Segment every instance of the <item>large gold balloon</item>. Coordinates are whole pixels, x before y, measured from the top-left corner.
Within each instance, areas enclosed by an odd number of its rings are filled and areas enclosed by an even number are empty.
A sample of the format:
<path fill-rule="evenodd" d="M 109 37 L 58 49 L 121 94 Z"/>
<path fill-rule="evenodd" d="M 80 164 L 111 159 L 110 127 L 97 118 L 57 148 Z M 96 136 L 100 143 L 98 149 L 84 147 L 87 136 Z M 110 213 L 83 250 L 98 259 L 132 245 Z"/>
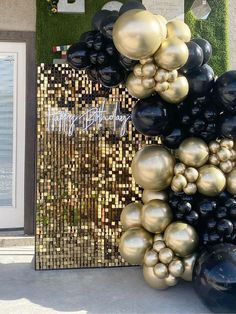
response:
<path fill-rule="evenodd" d="M 170 37 L 177 37 L 185 42 L 189 42 L 191 39 L 191 33 L 190 29 L 187 24 L 180 20 L 172 20 L 166 24 L 167 30 L 167 36 Z"/>
<path fill-rule="evenodd" d="M 221 192 L 223 191 L 226 185 L 226 179 L 224 173 L 217 167 L 213 165 L 205 165 L 199 169 L 199 176 L 197 182 L 196 182 L 198 190 L 201 194 L 203 194 L 207 196 L 216 196 Z"/>
<path fill-rule="evenodd" d="M 143 268 L 143 275 L 145 280 L 149 285 L 151 287 L 155 289 L 158 289 L 163 290 L 168 288 L 168 286 L 165 281 L 164 279 L 160 279 L 156 276 L 154 272 L 154 268 L 152 267 L 148 267 L 144 265 Z"/>
<path fill-rule="evenodd" d="M 181 257 L 185 257 L 193 253 L 197 249 L 198 243 L 198 236 L 194 228 L 191 226 L 185 223 L 181 222 L 172 222 L 167 228 L 164 234 L 164 239 L 167 246 L 168 247 L 173 250 L 175 254 Z"/>
<path fill-rule="evenodd" d="M 120 240 L 119 249 L 121 255 L 128 263 L 136 265 L 137 264 L 142 264 L 146 250 L 152 246 L 153 240 L 153 236 L 148 232 L 145 229 L 138 227 L 134 228 L 131 228 L 124 232 Z"/>
<path fill-rule="evenodd" d="M 199 167 L 203 165 L 207 162 L 209 155 L 209 150 L 207 144 L 202 140 L 198 138 L 190 137 L 192 138 L 188 138 L 181 143 L 178 150 L 178 158 L 186 165 L 194 167 Z"/>
<path fill-rule="evenodd" d="M 141 216 L 142 224 L 144 228 L 150 232 L 155 233 L 162 233 L 170 223 L 173 219 L 173 216 L 172 211 L 170 207 L 167 202 L 160 200 L 151 200 L 146 204 L 142 207 Z"/>
<path fill-rule="evenodd" d="M 184 264 L 184 271 L 182 275 L 181 274 L 181 278 L 185 280 L 186 281 L 192 281 L 193 269 L 196 261 L 197 255 L 196 253 L 182 259 L 182 263 Z"/>
<path fill-rule="evenodd" d="M 178 103 L 182 101 L 188 94 L 189 90 L 189 86 L 188 81 L 185 76 L 179 76 L 177 79 L 172 82 L 169 83 L 169 88 L 164 91 L 160 91 L 159 94 L 164 100 L 170 103 Z"/>
<path fill-rule="evenodd" d="M 126 83 L 126 87 L 130 95 L 134 96 L 133 97 L 141 99 L 149 97 L 154 92 L 154 88 L 150 88 L 150 89 L 145 88 L 143 84 L 142 83 L 142 78 L 140 77 L 136 77 L 132 72 L 128 77 Z"/>
<path fill-rule="evenodd" d="M 129 10 L 120 16 L 117 20 L 114 26 L 113 31 L 113 40 L 116 47 L 119 52 L 125 56 L 131 59 L 135 60 L 139 60 L 153 55 L 157 50 L 160 46 L 163 36 L 159 22 L 152 13 L 145 10 Z"/>
<path fill-rule="evenodd" d="M 234 195 L 236 195 L 236 168 L 232 170 L 227 176 L 227 188 L 228 192 L 229 192 Z"/>
<path fill-rule="evenodd" d="M 174 168 L 175 162 L 174 158 L 165 148 L 158 145 L 147 145 L 137 152 L 133 159 L 131 167 L 133 176 L 135 180 L 135 182 L 145 189 L 160 191 L 164 190 L 166 188 L 170 185 L 173 175 Z"/>
<path fill-rule="evenodd" d="M 176 37 L 169 37 L 162 42 L 161 46 L 156 53 L 155 52 L 154 58 L 158 66 L 167 70 L 173 70 L 181 68 L 187 61 L 188 60 L 189 52 L 187 47 L 185 43 L 181 40 Z"/>
<path fill-rule="evenodd" d="M 142 200 L 144 204 L 145 204 L 152 200 L 156 199 L 166 201 L 168 199 L 168 195 L 166 191 L 162 191 L 148 190 L 144 190 L 143 193 Z"/>
<path fill-rule="evenodd" d="M 130 203 L 130 204 L 126 206 L 123 210 L 121 214 L 120 220 L 124 230 L 126 230 L 133 227 L 138 227 L 142 226 L 141 221 L 141 210 L 143 205 L 140 203 Z"/>

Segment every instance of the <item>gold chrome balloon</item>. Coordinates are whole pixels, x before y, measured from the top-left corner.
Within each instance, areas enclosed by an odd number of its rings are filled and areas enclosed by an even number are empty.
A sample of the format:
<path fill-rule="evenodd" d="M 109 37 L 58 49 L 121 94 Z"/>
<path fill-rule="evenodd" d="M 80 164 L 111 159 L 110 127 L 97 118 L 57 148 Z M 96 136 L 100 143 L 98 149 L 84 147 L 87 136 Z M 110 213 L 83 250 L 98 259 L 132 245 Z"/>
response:
<path fill-rule="evenodd" d="M 179 277 L 183 275 L 184 271 L 184 265 L 182 261 L 178 259 L 172 261 L 171 262 L 168 267 L 169 272 L 172 276 L 177 277 Z"/>
<path fill-rule="evenodd" d="M 215 154 L 213 154 L 209 156 L 209 163 L 215 165 L 216 166 L 220 164 L 220 161 L 217 155 Z"/>
<path fill-rule="evenodd" d="M 142 224 L 144 228 L 150 232 L 155 233 L 162 233 L 170 223 L 173 219 L 173 216 L 172 211 L 170 207 L 167 202 L 160 200 L 151 200 L 142 207 L 141 216 Z"/>
<path fill-rule="evenodd" d="M 220 169 L 213 165 L 205 165 L 199 169 L 199 176 L 197 182 L 196 182 L 198 190 L 201 194 L 208 196 L 216 196 L 221 192 L 223 191 L 226 185 L 226 179 L 224 174 Z"/>
<path fill-rule="evenodd" d="M 163 16 L 159 15 L 154 15 L 158 22 L 159 23 L 161 32 L 161 37 L 163 41 L 167 36 L 167 26 L 166 28 L 167 21 Z"/>
<path fill-rule="evenodd" d="M 229 160 L 223 162 L 221 162 L 219 166 L 221 170 L 225 173 L 230 173 L 232 171 L 233 167 L 233 162 Z"/>
<path fill-rule="evenodd" d="M 153 63 L 147 63 L 143 65 L 142 68 L 142 75 L 146 78 L 153 78 L 155 76 L 157 69 L 156 65 Z"/>
<path fill-rule="evenodd" d="M 219 151 L 220 147 L 220 144 L 218 142 L 214 141 L 213 141 L 209 143 L 209 149 L 211 153 L 215 154 Z"/>
<path fill-rule="evenodd" d="M 119 17 L 114 25 L 113 30 L 113 40 L 116 47 L 119 52 L 130 59 L 137 60 L 143 59 L 153 55 L 157 50 L 160 46 L 162 39 L 163 39 L 160 24 L 159 22 L 152 13 L 145 10 L 129 10 L 123 14 Z"/>
<path fill-rule="evenodd" d="M 166 284 L 170 287 L 173 286 L 177 285 L 178 283 L 178 279 L 170 274 L 169 275 L 168 277 L 164 279 Z"/>
<path fill-rule="evenodd" d="M 132 72 L 128 77 L 126 83 L 126 87 L 130 95 L 136 98 L 142 99 L 145 98 L 149 97 L 154 92 L 154 88 L 148 89 L 143 86 L 142 82 L 142 78 L 138 77 L 136 77 Z"/>
<path fill-rule="evenodd" d="M 174 171 L 175 175 L 180 174 L 184 175 L 186 167 L 183 163 L 177 163 L 174 168 Z"/>
<path fill-rule="evenodd" d="M 140 227 L 142 226 L 141 221 L 141 210 L 143 205 L 140 203 L 131 203 L 125 207 L 122 211 L 120 219 L 121 223 L 122 227 L 123 225 L 124 230 L 126 230 L 133 227 Z"/>
<path fill-rule="evenodd" d="M 142 65 L 139 63 L 135 65 L 133 71 L 134 75 L 137 77 L 142 77 L 143 75 L 142 69 Z"/>
<path fill-rule="evenodd" d="M 173 252 L 170 248 L 166 247 L 166 248 L 161 249 L 159 253 L 159 258 L 160 262 L 162 262 L 164 264 L 168 264 L 172 261 L 174 257 L 174 253 Z"/>
<path fill-rule="evenodd" d="M 158 253 L 155 251 L 151 249 L 149 250 L 147 250 L 144 256 L 144 264 L 149 267 L 151 267 L 155 266 L 158 262 Z"/>
<path fill-rule="evenodd" d="M 159 69 L 156 71 L 155 78 L 156 82 L 161 83 L 166 82 L 168 79 L 168 71 L 163 69 Z"/>
<path fill-rule="evenodd" d="M 168 82 L 164 82 L 162 83 L 157 83 L 155 87 L 155 91 L 159 93 L 164 92 L 169 89 L 170 85 Z"/>
<path fill-rule="evenodd" d="M 143 65 L 147 63 L 151 63 L 152 62 L 153 64 L 153 58 L 151 57 L 148 58 L 140 59 L 140 64 Z"/>
<path fill-rule="evenodd" d="M 185 170 L 184 174 L 186 178 L 189 183 L 193 183 L 197 180 L 198 176 L 198 172 L 195 168 L 191 167 L 189 167 Z"/>
<path fill-rule="evenodd" d="M 165 280 L 161 279 L 156 276 L 154 272 L 154 268 L 152 267 L 148 267 L 144 265 L 143 268 L 143 275 L 145 280 L 149 285 L 151 287 L 155 289 L 158 289 L 163 290 L 168 288 L 168 286 L 165 282 Z"/>
<path fill-rule="evenodd" d="M 191 33 L 190 29 L 187 24 L 180 20 L 173 20 L 169 22 L 168 22 L 166 26 L 167 28 L 167 36 L 170 37 L 177 37 L 185 42 L 189 42 L 191 39 Z"/>
<path fill-rule="evenodd" d="M 196 261 L 197 255 L 196 253 L 182 259 L 182 261 L 184 265 L 184 271 L 182 275 L 181 274 L 181 278 L 185 280 L 186 281 L 192 281 L 193 269 Z"/>
<path fill-rule="evenodd" d="M 179 191 L 182 191 L 184 187 L 186 187 L 188 182 L 187 181 L 184 175 L 178 174 L 176 175 L 175 175 L 172 181 L 171 186 L 175 187 L 173 188 Z"/>
<path fill-rule="evenodd" d="M 121 255 L 125 260 L 126 261 L 131 264 L 142 264 L 146 250 L 152 246 L 153 240 L 153 236 L 148 232 L 144 229 L 139 227 L 134 227 L 136 228 L 127 229 L 129 230 L 125 231 L 121 237 L 119 246 L 119 250 Z"/>
<path fill-rule="evenodd" d="M 162 263 L 159 263 L 155 265 L 154 269 L 154 273 L 159 279 L 163 279 L 167 277 L 168 275 L 168 270 L 167 266 Z"/>
<path fill-rule="evenodd" d="M 159 241 L 163 241 L 163 234 L 155 234 L 154 238 L 154 242 Z"/>
<path fill-rule="evenodd" d="M 143 193 L 142 200 L 144 204 L 148 203 L 150 201 L 155 199 L 160 200 L 166 201 L 168 199 L 168 195 L 166 191 L 162 191 L 148 190 L 144 190 Z"/>
<path fill-rule="evenodd" d="M 158 145 L 147 145 L 137 152 L 133 159 L 131 167 L 133 176 L 136 183 L 145 189 L 160 191 L 164 190 L 166 188 L 170 185 L 173 175 L 173 171 L 175 163 L 175 159 L 165 148 Z"/>
<path fill-rule="evenodd" d="M 183 188 L 184 193 L 190 195 L 192 195 L 196 193 L 197 191 L 197 185 L 194 183 L 188 183 L 186 187 Z"/>
<path fill-rule="evenodd" d="M 209 150 L 207 144 L 202 140 L 198 138 L 190 137 L 192 138 L 188 138 L 181 143 L 178 150 L 178 158 L 186 165 L 194 167 L 199 167 L 203 165 L 207 162 L 209 155 Z"/>
<path fill-rule="evenodd" d="M 222 139 L 220 142 L 220 146 L 223 147 L 230 149 L 232 149 L 234 147 L 234 143 L 233 140 L 227 139 Z"/>
<path fill-rule="evenodd" d="M 164 235 L 164 239 L 167 246 L 168 247 L 172 249 L 176 255 L 181 257 L 185 257 L 193 253 L 197 249 L 198 243 L 198 236 L 194 228 L 191 226 L 185 223 L 181 222 L 174 222 L 169 225 L 165 231 Z"/>
<path fill-rule="evenodd" d="M 165 248 L 166 247 L 165 243 L 161 240 L 156 240 L 155 238 L 155 242 L 153 244 L 153 250 L 154 250 L 159 253 L 161 249 Z"/>
<path fill-rule="evenodd" d="M 176 70 L 180 68 L 187 62 L 189 54 L 188 48 L 184 42 L 176 37 L 169 37 L 162 42 L 161 46 L 157 51 L 154 56 L 157 65 L 162 68 L 168 70 Z"/>
<path fill-rule="evenodd" d="M 173 70 L 169 72 L 168 75 L 168 82 L 174 82 L 178 77 L 178 71 L 177 70 Z"/>
<path fill-rule="evenodd" d="M 179 76 L 177 79 L 172 82 L 169 83 L 169 87 L 167 90 L 159 92 L 160 96 L 166 101 L 170 103 L 178 103 L 182 101 L 188 94 L 189 90 L 189 86 L 188 81 L 185 76 Z"/>
<path fill-rule="evenodd" d="M 156 83 L 154 79 L 152 78 L 143 78 L 142 80 L 142 84 L 145 89 L 151 89 L 155 87 Z"/>
<path fill-rule="evenodd" d="M 229 192 L 234 195 L 236 194 L 236 168 L 232 170 L 227 176 L 227 188 L 228 192 Z"/>

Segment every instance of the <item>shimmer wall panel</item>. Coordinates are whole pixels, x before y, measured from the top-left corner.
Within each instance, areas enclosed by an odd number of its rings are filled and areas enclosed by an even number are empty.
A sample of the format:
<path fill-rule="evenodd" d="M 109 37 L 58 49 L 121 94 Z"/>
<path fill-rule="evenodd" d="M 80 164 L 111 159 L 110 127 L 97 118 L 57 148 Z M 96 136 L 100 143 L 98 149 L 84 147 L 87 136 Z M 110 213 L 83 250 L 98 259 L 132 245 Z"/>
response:
<path fill-rule="evenodd" d="M 122 208 L 130 202 L 141 199 L 141 192 L 132 179 L 130 165 L 135 152 L 143 145 L 149 143 L 144 137 L 134 131 L 131 123 L 128 119 L 135 101 L 123 87 L 107 90 L 89 80 L 85 73 L 73 70 L 67 65 L 42 65 L 38 69 L 37 113 L 38 117 L 37 144 L 37 202 L 36 225 L 36 269 L 47 269 L 70 268 L 122 266 L 127 265 L 118 253 L 118 242 L 122 231 L 119 219 Z"/>

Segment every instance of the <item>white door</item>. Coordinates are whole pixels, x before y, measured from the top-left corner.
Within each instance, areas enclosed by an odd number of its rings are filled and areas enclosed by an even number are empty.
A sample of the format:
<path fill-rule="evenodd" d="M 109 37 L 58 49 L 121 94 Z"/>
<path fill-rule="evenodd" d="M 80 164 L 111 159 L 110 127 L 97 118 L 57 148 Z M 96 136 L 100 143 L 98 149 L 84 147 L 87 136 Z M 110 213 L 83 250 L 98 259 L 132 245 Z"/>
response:
<path fill-rule="evenodd" d="M 26 76 L 26 47 L 25 43 L 0 42 L 0 229 L 24 228 L 24 171 L 25 149 L 25 130 Z"/>

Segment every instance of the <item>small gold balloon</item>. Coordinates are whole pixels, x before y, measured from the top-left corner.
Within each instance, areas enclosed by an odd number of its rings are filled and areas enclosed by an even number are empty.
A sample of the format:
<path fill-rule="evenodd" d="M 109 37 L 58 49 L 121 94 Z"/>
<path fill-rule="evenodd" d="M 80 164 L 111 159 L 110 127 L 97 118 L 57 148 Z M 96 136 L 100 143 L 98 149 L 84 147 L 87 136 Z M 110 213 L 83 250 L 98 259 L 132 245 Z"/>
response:
<path fill-rule="evenodd" d="M 155 242 L 153 244 L 153 250 L 154 250 L 159 253 L 161 249 L 165 248 L 166 247 L 165 243 L 161 240 L 155 240 Z"/>
<path fill-rule="evenodd" d="M 168 73 L 168 77 L 167 81 L 170 82 L 174 82 L 178 77 L 178 71 L 176 70 L 172 70 L 172 71 Z"/>
<path fill-rule="evenodd" d="M 232 149 L 234 147 L 234 143 L 233 140 L 227 139 L 222 139 L 220 142 L 220 146 L 223 147 L 230 149 Z"/>
<path fill-rule="evenodd" d="M 168 247 L 172 249 L 175 253 L 177 255 L 181 257 L 185 257 L 193 253 L 197 249 L 198 243 L 198 236 L 194 228 L 191 226 L 185 223 L 179 222 L 174 222 L 169 225 L 165 231 L 164 235 L 164 239 L 167 246 Z"/>
<path fill-rule="evenodd" d="M 187 24 L 180 20 L 176 20 L 173 20 L 167 23 L 166 28 L 167 26 L 167 36 L 170 37 L 177 37 L 185 42 L 189 42 L 191 39 L 191 33 L 190 29 Z"/>
<path fill-rule="evenodd" d="M 184 193 L 188 195 L 192 195 L 196 193 L 197 191 L 197 185 L 194 183 L 188 183 L 186 187 L 183 188 Z"/>
<path fill-rule="evenodd" d="M 143 76 L 142 69 L 142 65 L 138 63 L 139 64 L 136 64 L 133 70 L 134 75 L 137 77 L 142 77 Z"/>
<path fill-rule="evenodd" d="M 148 89 L 143 86 L 142 82 L 142 78 L 138 77 L 136 77 L 132 72 L 128 77 L 126 83 L 126 87 L 130 95 L 136 98 L 142 99 L 145 98 L 149 97 L 154 91 L 154 89 Z"/>
<path fill-rule="evenodd" d="M 163 234 L 155 234 L 154 238 L 154 242 L 159 241 L 163 241 Z"/>
<path fill-rule="evenodd" d="M 215 165 L 216 166 L 220 164 L 220 161 L 217 155 L 215 154 L 211 155 L 210 155 L 209 159 L 209 163 Z"/>
<path fill-rule="evenodd" d="M 166 82 L 168 78 L 168 71 L 163 69 L 158 69 L 156 72 L 155 77 L 154 77 L 156 81 L 156 82 L 161 83 Z"/>
<path fill-rule="evenodd" d="M 162 40 L 162 36 L 160 24 L 152 13 L 145 10 L 129 10 L 123 14 L 119 17 L 114 25 L 113 30 L 113 40 L 116 47 L 119 52 L 130 59 L 137 60 L 143 59 L 153 55 L 157 50 L 160 46 Z"/>
<path fill-rule="evenodd" d="M 174 286 L 178 284 L 178 279 L 170 274 L 169 275 L 168 277 L 164 279 L 166 284 L 170 287 Z"/>
<path fill-rule="evenodd" d="M 168 270 L 167 266 L 162 263 L 159 263 L 155 265 L 154 269 L 154 273 L 159 279 L 163 279 L 167 277 L 168 275 Z"/>
<path fill-rule="evenodd" d="M 155 17 L 157 20 L 160 26 L 162 40 L 164 40 L 166 38 L 167 34 L 167 26 L 166 28 L 167 21 L 163 16 L 159 15 L 155 15 Z"/>
<path fill-rule="evenodd" d="M 149 267 L 151 267 L 155 266 L 158 262 L 158 253 L 155 251 L 151 249 L 149 250 L 147 250 L 144 256 L 144 264 Z"/>
<path fill-rule="evenodd" d="M 165 263 L 163 264 L 168 264 L 173 260 L 174 254 L 172 250 L 170 248 L 166 247 L 166 248 L 161 249 L 159 253 L 159 258 L 160 262 Z"/>
<path fill-rule="evenodd" d="M 209 147 L 210 153 L 211 151 L 214 155 L 215 154 L 219 151 L 220 147 L 220 144 L 218 142 L 214 141 L 213 141 L 209 143 Z"/>
<path fill-rule="evenodd" d="M 126 206 L 123 210 L 121 214 L 120 220 L 124 230 L 126 230 L 133 227 L 141 227 L 141 210 L 143 205 L 140 203 L 130 203 L 130 204 Z"/>
<path fill-rule="evenodd" d="M 154 57 L 155 60 L 157 65 L 162 68 L 168 70 L 176 70 L 180 68 L 186 63 L 188 59 L 189 53 L 188 49 L 185 43 L 180 39 L 176 37 L 169 37 L 163 41 L 160 47 L 155 54 Z"/>
<path fill-rule="evenodd" d="M 172 181 L 172 186 L 174 186 L 177 190 L 182 191 L 184 187 L 188 186 L 187 185 L 187 181 L 184 175 L 178 174 L 176 175 L 175 175 Z"/>
<path fill-rule="evenodd" d="M 175 163 L 174 157 L 168 152 L 165 148 L 158 145 L 147 145 L 137 152 L 133 159 L 131 167 L 132 173 L 136 183 L 145 189 L 160 191 L 164 190 L 166 188 L 170 185 L 173 175 L 173 171 Z"/>
<path fill-rule="evenodd" d="M 175 175 L 180 174 L 184 175 L 186 167 L 183 163 L 177 163 L 174 168 L 174 171 Z"/>
<path fill-rule="evenodd" d="M 197 180 L 198 176 L 198 172 L 195 168 L 191 167 L 188 167 L 185 171 L 184 175 L 185 175 L 186 178 L 189 183 L 193 183 Z"/>
<path fill-rule="evenodd" d="M 223 191 L 226 185 L 226 179 L 224 174 L 220 169 L 213 165 L 205 165 L 199 169 L 199 176 L 197 182 L 196 182 L 198 190 L 201 194 L 203 194 L 207 196 L 216 196 L 221 192 Z"/>
<path fill-rule="evenodd" d="M 152 267 L 148 267 L 144 265 L 143 268 L 143 275 L 145 280 L 148 284 L 151 287 L 155 289 L 163 290 L 168 288 L 168 286 L 165 282 L 165 280 L 161 279 L 156 276 L 154 272 L 154 268 Z"/>
<path fill-rule="evenodd" d="M 147 89 L 150 89 L 155 87 L 156 83 L 154 79 L 152 78 L 143 78 L 142 81 L 143 87 Z"/>
<path fill-rule="evenodd" d="M 236 195 L 236 168 L 234 168 L 227 176 L 227 188 L 228 192 L 229 192 L 234 195 Z"/>
<path fill-rule="evenodd" d="M 225 173 L 228 173 L 232 171 L 233 167 L 233 163 L 229 160 L 223 162 L 221 162 L 219 166 L 221 170 Z"/>
<path fill-rule="evenodd" d="M 164 201 L 168 200 L 168 195 L 166 191 L 162 191 L 148 190 L 144 190 L 143 193 L 142 200 L 144 204 L 148 203 L 150 201 L 155 199 L 159 200 L 163 200 Z"/>
<path fill-rule="evenodd" d="M 187 96 L 189 91 L 189 86 L 188 81 L 185 76 L 180 76 L 174 81 L 169 83 L 169 87 L 168 89 L 164 91 L 160 91 L 159 93 L 161 97 L 161 98 L 170 103 L 178 103 L 182 101 Z"/>
<path fill-rule="evenodd" d="M 159 233 L 163 232 L 173 219 L 173 216 L 172 211 L 170 207 L 167 202 L 160 200 L 151 200 L 142 207 L 141 216 L 142 224 L 144 228 L 150 232 L 155 233 Z"/>
<path fill-rule="evenodd" d="M 230 160 L 233 161 L 236 159 L 236 151 L 233 149 L 230 150 L 231 153 Z"/>
<path fill-rule="evenodd" d="M 230 150 L 224 147 L 222 147 L 217 153 L 217 155 L 220 161 L 226 161 L 230 159 L 231 155 Z"/>
<path fill-rule="evenodd" d="M 177 277 L 181 277 L 183 275 L 184 271 L 184 265 L 181 260 L 177 259 L 172 261 L 171 262 L 168 267 L 169 272 L 172 276 Z"/>
<path fill-rule="evenodd" d="M 179 147 L 178 154 L 179 159 L 186 165 L 194 167 L 199 167 L 206 163 L 208 159 L 209 155 L 209 150 L 207 144 L 202 140 L 198 138 L 190 137 L 192 138 L 188 138 L 181 143 Z"/>
<path fill-rule="evenodd" d="M 140 59 L 140 64 L 143 65 L 147 63 L 149 63 L 153 62 L 153 58 L 152 57 L 148 57 L 150 58 Z"/>
<path fill-rule="evenodd" d="M 134 227 L 136 228 L 127 229 L 129 230 L 125 231 L 121 237 L 119 246 L 119 250 L 121 255 L 125 260 L 126 261 L 131 264 L 142 264 L 146 250 L 152 246 L 153 240 L 153 236 L 148 232 L 144 229 L 139 227 Z"/>
<path fill-rule="evenodd" d="M 169 89 L 170 85 L 168 82 L 164 82 L 162 83 L 157 83 L 155 87 L 155 91 L 159 93 L 164 92 Z"/>
<path fill-rule="evenodd" d="M 184 271 L 182 275 L 181 276 L 182 279 L 186 281 L 192 281 L 193 269 L 196 261 L 197 255 L 196 253 L 182 259 L 182 261 L 184 265 Z"/>
<path fill-rule="evenodd" d="M 142 73 L 144 77 L 149 78 L 153 78 L 155 76 L 157 69 L 155 64 L 153 63 L 147 63 L 143 65 L 142 68 Z"/>

